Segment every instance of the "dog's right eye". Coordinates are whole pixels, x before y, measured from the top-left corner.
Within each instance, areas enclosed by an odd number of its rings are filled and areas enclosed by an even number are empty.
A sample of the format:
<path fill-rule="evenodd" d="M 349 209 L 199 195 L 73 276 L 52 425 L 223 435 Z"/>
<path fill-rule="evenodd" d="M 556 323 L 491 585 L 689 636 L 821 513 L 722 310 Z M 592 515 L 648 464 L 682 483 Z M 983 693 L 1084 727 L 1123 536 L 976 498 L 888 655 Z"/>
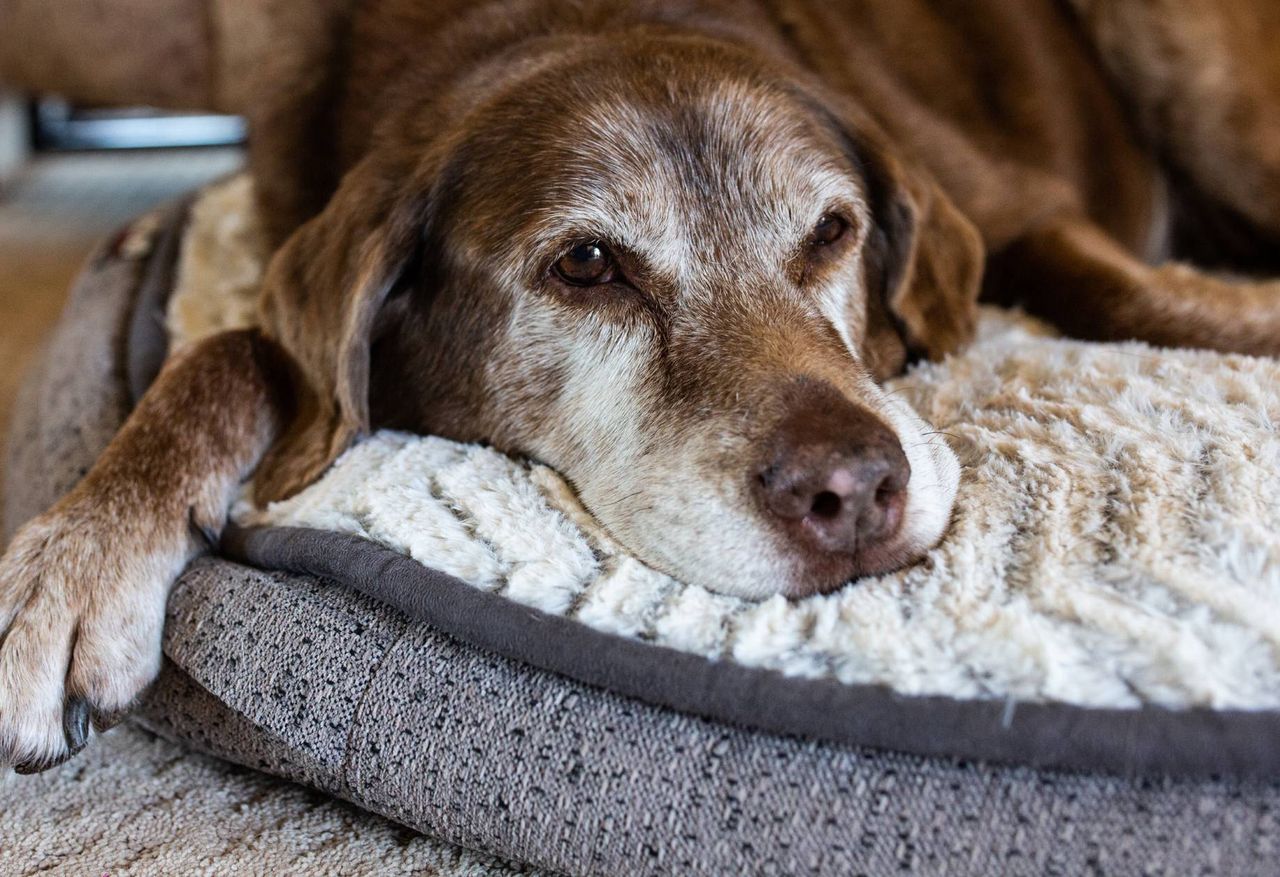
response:
<path fill-rule="evenodd" d="M 837 242 L 844 234 L 848 227 L 847 223 L 840 217 L 832 214 L 824 214 L 816 224 L 810 238 L 812 245 L 818 247 L 829 246 Z"/>
<path fill-rule="evenodd" d="M 554 266 L 554 272 L 562 281 L 575 286 L 594 286 L 610 282 L 614 279 L 616 271 L 615 263 L 611 254 L 601 243 L 595 241 L 578 244 L 563 256 Z"/>

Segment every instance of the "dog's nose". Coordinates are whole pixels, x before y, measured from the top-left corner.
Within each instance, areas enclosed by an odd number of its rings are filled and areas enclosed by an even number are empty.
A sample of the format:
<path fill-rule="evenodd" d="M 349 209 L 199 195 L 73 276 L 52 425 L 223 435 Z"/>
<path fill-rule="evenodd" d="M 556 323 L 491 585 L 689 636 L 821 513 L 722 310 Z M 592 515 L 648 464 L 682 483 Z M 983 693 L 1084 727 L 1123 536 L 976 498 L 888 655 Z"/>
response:
<path fill-rule="evenodd" d="M 893 538 L 901 525 L 911 468 L 895 435 L 877 418 L 846 401 L 832 410 L 804 412 L 785 421 L 776 433 L 770 461 L 758 471 L 756 481 L 762 504 L 786 529 L 791 538 L 821 552 L 853 555 L 865 552 Z"/>

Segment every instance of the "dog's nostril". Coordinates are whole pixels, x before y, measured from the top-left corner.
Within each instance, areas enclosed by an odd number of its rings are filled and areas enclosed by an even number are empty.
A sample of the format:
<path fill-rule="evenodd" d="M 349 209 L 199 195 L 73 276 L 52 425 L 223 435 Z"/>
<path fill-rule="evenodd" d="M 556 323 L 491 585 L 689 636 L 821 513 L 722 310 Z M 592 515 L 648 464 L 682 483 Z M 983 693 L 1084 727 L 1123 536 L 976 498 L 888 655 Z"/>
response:
<path fill-rule="evenodd" d="M 840 515 L 843 500 L 835 493 L 830 491 L 824 491 L 817 494 L 812 502 L 810 511 L 814 516 L 825 519 L 834 519 Z"/>
<path fill-rule="evenodd" d="M 886 478 L 881 483 L 876 491 L 874 500 L 877 505 L 882 507 L 890 503 L 900 491 L 898 487 L 893 483 L 891 478 Z"/>

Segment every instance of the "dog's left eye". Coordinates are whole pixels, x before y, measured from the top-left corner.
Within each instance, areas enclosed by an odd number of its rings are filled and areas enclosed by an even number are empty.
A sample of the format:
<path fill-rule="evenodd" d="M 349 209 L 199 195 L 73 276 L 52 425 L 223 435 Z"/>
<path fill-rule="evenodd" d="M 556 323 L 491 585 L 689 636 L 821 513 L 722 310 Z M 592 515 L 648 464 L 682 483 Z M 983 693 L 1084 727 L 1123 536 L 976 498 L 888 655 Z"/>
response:
<path fill-rule="evenodd" d="M 593 286 L 609 282 L 615 278 L 615 262 L 608 249 L 598 242 L 585 242 L 577 245 L 562 257 L 554 266 L 555 273 L 562 281 L 575 286 Z"/>
<path fill-rule="evenodd" d="M 836 242 L 842 237 L 847 229 L 847 225 L 844 220 L 837 216 L 830 214 L 824 214 L 818 221 L 811 234 L 810 241 L 815 246 L 827 246 Z"/>

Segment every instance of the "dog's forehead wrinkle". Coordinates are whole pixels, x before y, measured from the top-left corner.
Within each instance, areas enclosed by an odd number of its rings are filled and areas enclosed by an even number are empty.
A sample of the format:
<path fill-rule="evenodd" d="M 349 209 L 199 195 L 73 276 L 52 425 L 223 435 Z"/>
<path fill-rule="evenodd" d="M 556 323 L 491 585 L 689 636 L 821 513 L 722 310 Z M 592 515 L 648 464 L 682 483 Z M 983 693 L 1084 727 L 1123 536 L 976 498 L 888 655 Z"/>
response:
<path fill-rule="evenodd" d="M 779 109 L 776 94 L 758 93 L 758 87 L 731 81 L 675 90 L 667 107 L 624 96 L 591 104 L 573 122 L 573 137 L 563 132 L 551 144 L 554 171 L 541 198 L 538 238 L 542 245 L 574 232 L 610 238 L 657 263 L 654 267 L 683 283 L 695 279 L 683 273 L 708 261 L 741 263 L 744 258 L 779 260 L 792 255 L 797 244 L 828 205 L 861 201 L 860 187 L 801 120 Z"/>
<path fill-rule="evenodd" d="M 684 245 L 689 239 L 688 210 L 682 208 L 678 174 L 669 158 L 656 154 L 649 162 L 601 161 L 598 153 L 589 160 L 561 160 L 554 179 L 546 185 L 533 213 L 532 234 L 535 249 L 545 250 L 578 238 L 599 238 L 626 249 L 651 262 L 653 268 L 671 276 L 687 258 Z"/>

